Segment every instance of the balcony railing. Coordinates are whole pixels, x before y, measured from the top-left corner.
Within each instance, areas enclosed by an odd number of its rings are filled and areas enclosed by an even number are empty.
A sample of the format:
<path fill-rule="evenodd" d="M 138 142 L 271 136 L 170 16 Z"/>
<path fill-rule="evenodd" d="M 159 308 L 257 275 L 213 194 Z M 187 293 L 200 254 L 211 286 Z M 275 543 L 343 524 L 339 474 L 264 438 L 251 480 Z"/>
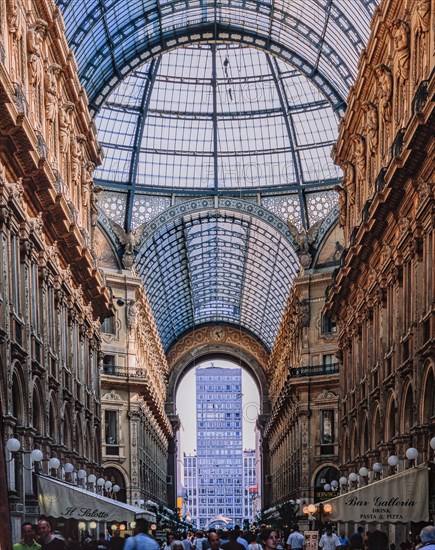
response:
<path fill-rule="evenodd" d="M 328 364 L 316 365 L 298 368 L 290 367 L 290 372 L 292 377 L 300 377 L 317 376 L 335 374 L 339 373 L 339 363 Z"/>
<path fill-rule="evenodd" d="M 106 364 L 108 365 L 103 365 L 103 374 L 111 376 L 135 378 L 146 378 L 147 374 L 144 369 L 136 368 L 129 368 L 124 366 L 114 365 L 110 365 Z"/>

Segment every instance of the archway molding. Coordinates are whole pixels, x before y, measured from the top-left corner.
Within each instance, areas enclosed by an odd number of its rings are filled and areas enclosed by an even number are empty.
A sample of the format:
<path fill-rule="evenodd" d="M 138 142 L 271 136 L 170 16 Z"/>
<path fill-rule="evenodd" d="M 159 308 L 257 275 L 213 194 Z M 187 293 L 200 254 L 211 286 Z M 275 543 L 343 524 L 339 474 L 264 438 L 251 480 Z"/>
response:
<path fill-rule="evenodd" d="M 261 345 L 257 339 L 239 328 L 218 324 L 211 324 L 188 332 L 177 341 L 169 350 L 167 354 L 167 359 L 169 367 L 169 374 L 166 407 L 166 412 L 171 415 L 176 415 L 175 399 L 178 386 L 185 374 L 201 362 L 216 359 L 226 359 L 239 365 L 252 375 L 260 394 L 260 415 L 267 415 L 270 411 L 270 404 L 268 394 L 268 382 L 266 371 L 269 355 L 265 347 Z"/>

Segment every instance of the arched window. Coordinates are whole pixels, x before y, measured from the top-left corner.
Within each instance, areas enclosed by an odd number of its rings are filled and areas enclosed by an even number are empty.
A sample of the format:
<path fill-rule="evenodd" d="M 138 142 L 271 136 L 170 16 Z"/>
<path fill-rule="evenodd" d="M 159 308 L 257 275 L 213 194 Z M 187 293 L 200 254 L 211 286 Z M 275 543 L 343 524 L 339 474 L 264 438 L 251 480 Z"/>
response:
<path fill-rule="evenodd" d="M 33 396 L 33 413 L 32 424 L 36 431 L 37 435 L 44 435 L 44 410 L 43 401 L 41 397 L 41 390 L 39 382 L 34 383 Z"/>
<path fill-rule="evenodd" d="M 114 495 L 113 493 L 109 495 L 121 502 L 126 502 L 126 498 L 127 494 L 126 489 L 126 482 L 123 474 L 117 468 L 109 467 L 104 470 L 104 476 L 106 479 L 111 481 L 113 485 L 117 484 L 120 488 L 120 491 Z"/>
<path fill-rule="evenodd" d="M 383 434 L 382 430 L 379 410 L 379 406 L 378 406 L 373 417 L 373 440 L 372 449 L 376 449 L 381 442 L 383 441 Z"/>
<path fill-rule="evenodd" d="M 406 393 L 403 422 L 403 433 L 409 433 L 410 429 L 414 424 L 414 414 L 413 410 L 414 402 L 412 388 L 411 384 L 409 384 Z"/>
<path fill-rule="evenodd" d="M 424 407 L 422 423 L 424 424 L 429 423 L 430 420 L 435 417 L 435 381 L 433 369 L 431 369 L 426 381 L 424 393 Z"/>
<path fill-rule="evenodd" d="M 25 417 L 25 403 L 27 392 L 25 392 L 25 388 L 16 369 L 15 369 L 13 374 L 12 393 L 12 399 L 11 410 L 12 414 L 17 420 L 17 424 L 22 426 L 27 424 Z"/>
<path fill-rule="evenodd" d="M 392 440 L 396 434 L 396 406 L 394 397 L 391 397 L 388 408 L 387 427 L 387 438 L 386 436 L 387 441 L 392 441 Z"/>

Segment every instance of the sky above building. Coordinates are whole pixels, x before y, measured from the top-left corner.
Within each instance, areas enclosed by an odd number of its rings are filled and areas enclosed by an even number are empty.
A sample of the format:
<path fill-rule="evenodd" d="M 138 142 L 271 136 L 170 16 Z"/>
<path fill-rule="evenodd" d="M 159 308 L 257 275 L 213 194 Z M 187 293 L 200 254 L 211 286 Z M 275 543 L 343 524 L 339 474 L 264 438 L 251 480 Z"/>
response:
<path fill-rule="evenodd" d="M 182 443 L 183 451 L 187 454 L 195 453 L 196 445 L 196 392 L 195 369 L 191 369 L 184 377 L 181 382 L 178 389 L 176 399 L 177 413 L 179 414 L 184 430 L 182 437 Z M 255 383 L 251 375 L 242 368 L 242 384 L 243 432 L 243 449 L 255 449 L 255 423 L 260 410 L 259 405 L 259 394 Z M 235 363 L 222 360 L 215 360 L 212 364 L 217 367 L 228 368 L 233 368 L 239 366 Z M 199 364 L 197 368 L 211 366 L 210 362 Z"/>

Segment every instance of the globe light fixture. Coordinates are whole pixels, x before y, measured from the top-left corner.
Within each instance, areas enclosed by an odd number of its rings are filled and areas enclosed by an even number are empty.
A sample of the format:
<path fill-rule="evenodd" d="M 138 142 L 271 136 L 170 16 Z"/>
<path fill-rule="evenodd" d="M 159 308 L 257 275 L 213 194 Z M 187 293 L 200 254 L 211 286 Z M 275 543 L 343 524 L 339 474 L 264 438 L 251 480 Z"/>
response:
<path fill-rule="evenodd" d="M 65 473 L 72 473 L 74 469 L 74 467 L 72 463 L 67 462 L 67 463 L 64 464 L 64 469 Z"/>
<path fill-rule="evenodd" d="M 304 514 L 308 514 L 309 513 L 308 506 L 304 506 L 303 508 L 303 512 Z"/>
<path fill-rule="evenodd" d="M 112 490 L 114 493 L 118 493 L 120 491 L 121 487 L 117 484 L 115 484 L 114 486 L 113 484 Z"/>
<path fill-rule="evenodd" d="M 332 505 L 328 503 L 326 503 L 323 508 L 324 512 L 328 514 L 332 512 Z"/>
<path fill-rule="evenodd" d="M 431 438 L 430 443 L 429 443 L 431 448 L 434 450 L 435 450 L 435 436 Z"/>
<path fill-rule="evenodd" d="M 9 438 L 6 443 L 6 447 L 11 453 L 15 453 L 19 451 L 21 447 L 21 444 L 19 440 L 15 438 Z"/>
<path fill-rule="evenodd" d="M 31 460 L 38 463 L 42 461 L 43 459 L 43 454 L 41 450 L 39 449 L 35 449 L 31 451 L 30 456 Z"/>
<path fill-rule="evenodd" d="M 136 521 L 132 521 L 131 523 L 130 521 L 130 528 L 133 529 L 136 527 Z"/>
<path fill-rule="evenodd" d="M 80 530 L 85 530 L 86 528 L 86 523 L 84 522 L 80 522 L 79 521 L 78 526 Z"/>
<path fill-rule="evenodd" d="M 100 477 L 99 479 L 98 477 L 97 484 L 99 487 L 103 487 L 105 485 L 105 481 L 104 478 Z"/>
<path fill-rule="evenodd" d="M 307 508 L 308 508 L 308 512 L 311 514 L 315 513 L 317 511 L 317 507 L 313 504 L 309 504 Z"/>
<path fill-rule="evenodd" d="M 331 482 L 331 486 L 333 489 L 337 489 L 339 485 L 339 482 L 336 480 L 332 480 Z"/>
<path fill-rule="evenodd" d="M 49 468 L 52 469 L 58 469 L 60 466 L 60 461 L 58 458 L 54 457 L 51 457 L 49 461 Z"/>
<path fill-rule="evenodd" d="M 412 447 L 411 447 L 406 450 L 406 455 L 407 459 L 411 461 L 415 461 L 418 457 L 419 452 L 418 451 L 416 448 Z"/>
<path fill-rule="evenodd" d="M 95 475 L 96 474 L 90 474 L 88 477 L 88 483 L 91 484 L 95 484 L 97 479 Z"/>
<path fill-rule="evenodd" d="M 368 475 L 368 469 L 365 467 L 361 467 L 358 472 L 361 477 L 366 478 Z"/>
<path fill-rule="evenodd" d="M 104 485 L 105 489 L 109 491 L 110 489 L 111 491 L 112 486 L 112 482 L 110 480 L 106 480 Z"/>
<path fill-rule="evenodd" d="M 399 462 L 399 458 L 395 455 L 391 455 L 388 459 L 388 465 L 391 467 L 395 467 L 397 466 Z"/>
<path fill-rule="evenodd" d="M 126 529 L 126 526 L 124 524 L 120 524 L 119 526 L 119 530 L 120 530 L 122 531 Z"/>
<path fill-rule="evenodd" d="M 112 524 L 111 526 L 111 530 L 114 531 L 117 529 L 117 525 L 116 524 Z"/>
<path fill-rule="evenodd" d="M 323 488 L 325 492 L 326 491 L 327 492 L 331 490 L 331 485 L 327 483 L 326 483 Z"/>
<path fill-rule="evenodd" d="M 96 529 L 97 525 L 98 524 L 94 521 L 91 521 L 89 525 L 90 528 L 92 529 Z"/>
<path fill-rule="evenodd" d="M 377 462 L 373 464 L 372 469 L 375 473 L 381 473 L 383 469 L 383 465 L 381 463 Z"/>
<path fill-rule="evenodd" d="M 87 476 L 87 472 L 83 469 L 79 469 L 77 473 L 77 478 L 80 480 L 84 480 Z"/>
<path fill-rule="evenodd" d="M 299 499 L 297 499 L 296 502 L 297 505 L 300 505 L 301 504 L 301 500 Z"/>
<path fill-rule="evenodd" d="M 347 484 L 348 480 L 346 476 L 342 476 L 341 478 L 340 476 L 339 483 L 342 487 L 343 486 Z"/>
<path fill-rule="evenodd" d="M 352 483 L 357 481 L 358 477 L 356 473 L 355 472 L 351 472 L 349 475 L 348 479 L 349 483 Z"/>

